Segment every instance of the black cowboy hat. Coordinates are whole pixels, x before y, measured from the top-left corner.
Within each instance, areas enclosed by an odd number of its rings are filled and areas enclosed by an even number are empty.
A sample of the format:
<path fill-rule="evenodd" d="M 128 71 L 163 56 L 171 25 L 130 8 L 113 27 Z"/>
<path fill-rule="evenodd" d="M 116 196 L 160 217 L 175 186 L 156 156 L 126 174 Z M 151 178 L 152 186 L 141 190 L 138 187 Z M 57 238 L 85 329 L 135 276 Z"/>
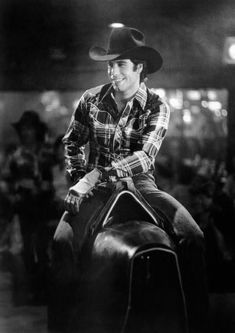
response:
<path fill-rule="evenodd" d="M 11 124 L 16 129 L 17 133 L 20 133 L 23 126 L 27 126 L 35 128 L 36 131 L 38 135 L 37 135 L 39 139 L 43 139 L 47 131 L 47 127 L 45 123 L 42 121 L 41 120 L 37 112 L 32 110 L 28 110 L 24 111 L 21 117 L 17 122 Z"/>
<path fill-rule="evenodd" d="M 134 59 L 144 61 L 146 61 L 147 67 L 147 72 L 151 73 L 155 72 L 161 68 L 163 60 L 159 52 L 153 48 L 145 45 L 145 39 L 144 34 L 140 31 L 134 28 L 124 26 L 120 28 L 114 28 L 111 32 L 109 39 L 107 51 L 100 47 L 95 46 L 90 49 L 89 54 L 90 58 L 96 61 L 107 61 L 121 59 Z"/>

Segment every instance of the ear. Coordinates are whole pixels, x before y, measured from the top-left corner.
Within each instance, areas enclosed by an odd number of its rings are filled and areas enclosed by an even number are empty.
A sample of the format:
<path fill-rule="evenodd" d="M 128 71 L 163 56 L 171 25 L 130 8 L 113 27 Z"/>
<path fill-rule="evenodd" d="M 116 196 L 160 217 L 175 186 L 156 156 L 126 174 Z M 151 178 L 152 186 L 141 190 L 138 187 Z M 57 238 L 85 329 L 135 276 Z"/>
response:
<path fill-rule="evenodd" d="M 143 64 L 141 63 L 140 62 L 137 66 L 137 71 L 139 75 L 142 71 L 143 69 Z"/>

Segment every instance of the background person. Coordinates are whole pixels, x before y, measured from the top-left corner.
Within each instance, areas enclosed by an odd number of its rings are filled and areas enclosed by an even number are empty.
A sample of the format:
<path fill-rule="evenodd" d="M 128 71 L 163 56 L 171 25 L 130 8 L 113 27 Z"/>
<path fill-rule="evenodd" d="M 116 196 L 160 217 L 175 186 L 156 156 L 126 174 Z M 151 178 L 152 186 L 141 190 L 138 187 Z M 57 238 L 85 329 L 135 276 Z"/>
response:
<path fill-rule="evenodd" d="M 50 145 L 47 142 L 46 137 L 48 128 L 44 122 L 42 122 L 37 112 L 30 110 L 26 110 L 17 123 L 16 121 L 13 125 L 19 137 L 19 144 L 13 152 L 9 156 L 6 164 L 5 177 L 9 185 L 10 194 L 13 199 L 14 212 L 18 216 L 23 242 L 23 257 L 28 277 L 30 293 L 33 302 L 45 302 L 46 294 L 47 267 L 48 263 L 47 248 L 48 243 L 47 224 L 49 219 L 48 212 L 50 211 L 49 207 L 54 193 L 53 189 L 51 168 L 53 163 L 53 152 Z"/>

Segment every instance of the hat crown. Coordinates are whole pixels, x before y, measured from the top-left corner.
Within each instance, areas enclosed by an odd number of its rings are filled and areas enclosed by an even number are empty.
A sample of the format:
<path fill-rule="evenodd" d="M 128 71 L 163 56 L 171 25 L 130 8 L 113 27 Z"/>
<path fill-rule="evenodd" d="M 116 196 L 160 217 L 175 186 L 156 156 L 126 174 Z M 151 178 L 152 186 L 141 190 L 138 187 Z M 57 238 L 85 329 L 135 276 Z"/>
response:
<path fill-rule="evenodd" d="M 124 26 L 120 28 L 115 28 L 111 31 L 107 49 L 101 47 L 95 46 L 89 50 L 89 54 L 90 58 L 96 61 L 111 61 L 117 59 L 135 59 L 141 61 L 145 61 L 146 65 L 147 73 L 153 73 L 160 69 L 162 65 L 162 58 L 159 52 L 153 48 L 145 44 L 145 39 L 144 34 L 140 31 L 134 28 Z"/>
<path fill-rule="evenodd" d="M 107 54 L 110 54 L 121 53 L 128 50 L 132 49 L 136 47 L 140 47 L 145 45 L 145 38 L 143 33 L 138 30 L 133 28 L 123 27 L 121 28 L 114 28 L 111 33 L 110 35 L 108 49 Z"/>

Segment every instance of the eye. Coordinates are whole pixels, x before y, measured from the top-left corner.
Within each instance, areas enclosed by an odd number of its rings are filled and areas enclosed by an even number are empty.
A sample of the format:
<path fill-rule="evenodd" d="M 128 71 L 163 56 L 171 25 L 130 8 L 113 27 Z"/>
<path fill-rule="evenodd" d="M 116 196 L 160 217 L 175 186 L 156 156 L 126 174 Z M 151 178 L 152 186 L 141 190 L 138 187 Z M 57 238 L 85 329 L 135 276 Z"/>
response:
<path fill-rule="evenodd" d="M 125 62 L 121 62 L 117 64 L 120 66 L 118 67 L 125 67 L 126 63 L 125 65 Z"/>

